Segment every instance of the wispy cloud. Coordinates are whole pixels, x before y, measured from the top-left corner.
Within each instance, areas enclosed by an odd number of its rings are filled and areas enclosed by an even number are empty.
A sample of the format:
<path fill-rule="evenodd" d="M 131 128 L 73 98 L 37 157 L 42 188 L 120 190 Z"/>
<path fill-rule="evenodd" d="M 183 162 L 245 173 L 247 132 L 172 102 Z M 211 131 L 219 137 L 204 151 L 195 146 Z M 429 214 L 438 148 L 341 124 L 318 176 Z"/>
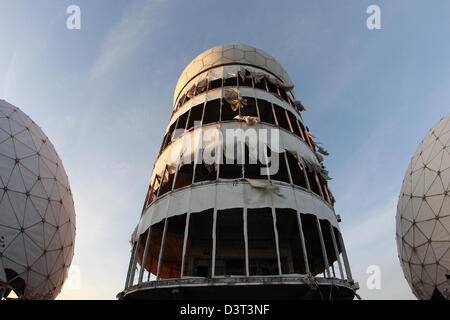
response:
<path fill-rule="evenodd" d="M 138 2 L 130 7 L 123 15 L 119 23 L 114 26 L 108 34 L 101 47 L 99 56 L 91 70 L 90 74 L 93 79 L 100 77 L 105 74 L 114 67 L 121 64 L 132 56 L 135 51 L 142 45 L 149 34 L 153 30 L 153 26 L 157 20 L 161 18 L 157 12 L 157 5 L 162 0 L 153 0 L 155 1 Z"/>

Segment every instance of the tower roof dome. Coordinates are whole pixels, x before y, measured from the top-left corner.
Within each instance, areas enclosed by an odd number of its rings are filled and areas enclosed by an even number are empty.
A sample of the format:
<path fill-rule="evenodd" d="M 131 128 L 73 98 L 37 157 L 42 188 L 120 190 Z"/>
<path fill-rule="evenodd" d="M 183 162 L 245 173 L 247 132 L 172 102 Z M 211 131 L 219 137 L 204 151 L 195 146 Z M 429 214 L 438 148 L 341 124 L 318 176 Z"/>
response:
<path fill-rule="evenodd" d="M 261 50 L 248 45 L 236 44 L 230 44 L 215 47 L 205 51 L 192 60 L 182 73 L 178 80 L 174 94 L 174 104 L 181 91 L 191 79 L 202 72 L 218 66 L 230 64 L 239 64 L 257 67 L 265 70 L 271 73 L 278 78 L 286 85 L 291 86 L 292 82 L 288 74 L 282 66 L 278 63 L 274 57 Z"/>

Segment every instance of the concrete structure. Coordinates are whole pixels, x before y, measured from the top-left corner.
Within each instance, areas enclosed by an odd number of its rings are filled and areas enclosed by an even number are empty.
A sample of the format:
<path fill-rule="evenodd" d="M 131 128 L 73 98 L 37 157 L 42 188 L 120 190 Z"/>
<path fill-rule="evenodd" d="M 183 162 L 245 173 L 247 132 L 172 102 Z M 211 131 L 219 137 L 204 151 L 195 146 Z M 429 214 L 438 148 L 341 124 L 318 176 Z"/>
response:
<path fill-rule="evenodd" d="M 328 174 L 321 162 L 326 151 L 314 141 L 301 116 L 304 107 L 295 97 L 292 81 L 281 65 L 272 57 L 258 49 L 243 45 L 226 45 L 207 50 L 192 61 L 183 72 L 175 89 L 172 114 L 151 179 L 140 221 L 132 236 L 132 252 L 124 291 L 118 294 L 119 299 L 165 299 L 170 298 L 215 299 L 227 298 L 240 299 L 254 298 L 269 299 L 353 299 L 358 285 L 353 281 L 342 237 L 338 226 L 339 218 L 333 208 L 334 199 L 327 186 Z"/>
<path fill-rule="evenodd" d="M 61 160 L 49 139 L 37 124 L 18 108 L 0 99 L 0 300 L 13 296 L 23 299 L 54 299 L 60 292 L 67 275 L 74 253 L 75 227 L 75 210 L 68 179 Z"/>
<path fill-rule="evenodd" d="M 396 222 L 396 235 L 399 257 L 405 277 L 416 297 L 423 300 L 436 299 L 450 299 L 450 176 L 450 113 L 431 129 L 420 145 L 412 158 L 404 178 L 397 209 Z"/>

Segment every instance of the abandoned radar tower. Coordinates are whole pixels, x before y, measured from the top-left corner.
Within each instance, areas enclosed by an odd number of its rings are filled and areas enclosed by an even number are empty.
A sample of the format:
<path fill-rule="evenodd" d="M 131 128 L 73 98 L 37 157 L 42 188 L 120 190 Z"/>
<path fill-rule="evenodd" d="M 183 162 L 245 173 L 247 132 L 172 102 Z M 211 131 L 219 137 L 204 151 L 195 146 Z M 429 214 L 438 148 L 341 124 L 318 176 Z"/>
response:
<path fill-rule="evenodd" d="M 359 286 L 353 280 L 342 236 L 338 224 L 340 219 L 334 210 L 334 198 L 327 186 L 328 174 L 322 163 L 327 151 L 316 142 L 303 121 L 301 114 L 305 109 L 295 97 L 292 83 L 287 73 L 275 59 L 261 50 L 245 45 L 226 45 L 213 48 L 202 53 L 189 64 L 180 77 L 174 93 L 173 110 L 152 175 L 140 220 L 132 236 L 132 250 L 124 291 L 118 294 L 118 299 L 227 299 L 353 299 Z"/>

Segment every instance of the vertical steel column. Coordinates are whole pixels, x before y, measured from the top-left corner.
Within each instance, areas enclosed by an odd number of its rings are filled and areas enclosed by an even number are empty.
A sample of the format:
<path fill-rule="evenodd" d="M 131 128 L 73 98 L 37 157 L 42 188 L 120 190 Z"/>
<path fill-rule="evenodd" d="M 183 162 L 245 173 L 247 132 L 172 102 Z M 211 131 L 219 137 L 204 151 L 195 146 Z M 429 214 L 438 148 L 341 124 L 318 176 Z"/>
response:
<path fill-rule="evenodd" d="M 275 209 L 272 204 L 272 211 L 273 223 L 275 239 L 276 248 L 277 256 L 278 267 L 279 271 L 279 275 L 282 275 L 281 262 L 280 251 L 279 244 L 279 240 L 277 228 L 276 223 L 276 213 Z"/>
<path fill-rule="evenodd" d="M 133 264 L 135 254 L 137 243 L 134 243 L 131 252 L 130 260 L 125 285 L 125 289 L 127 289 L 129 285 L 129 281 L 131 273 L 131 271 Z"/>
<path fill-rule="evenodd" d="M 134 281 L 135 271 L 137 265 L 140 246 L 140 244 L 141 236 L 139 235 L 136 246 L 136 249 L 134 253 L 133 261 L 131 270 L 130 275 L 130 277 L 128 281 L 128 287 L 132 286 Z"/>
<path fill-rule="evenodd" d="M 297 211 L 297 218 L 300 235 L 302 247 L 303 254 L 305 266 L 305 270 L 307 274 L 310 274 L 309 262 L 308 259 L 305 241 L 302 224 L 301 218 L 301 214 Z"/>
<path fill-rule="evenodd" d="M 334 232 L 334 229 L 331 223 L 330 224 L 330 230 L 332 237 L 333 244 L 337 260 L 340 273 L 341 279 L 344 280 L 344 275 L 340 258 L 340 255 L 338 249 Z"/>
<path fill-rule="evenodd" d="M 316 222 L 320 240 L 323 256 L 324 261 L 325 265 L 325 272 L 329 278 L 331 276 L 329 268 L 329 264 L 326 249 L 323 238 L 322 230 L 321 229 L 320 222 L 317 216 L 315 216 L 316 218 Z"/>
<path fill-rule="evenodd" d="M 351 282 L 353 281 L 351 272 L 349 264 L 348 258 L 344 244 L 342 236 L 339 231 L 338 236 L 339 241 L 341 248 L 343 257 L 345 269 L 348 281 Z"/>
<path fill-rule="evenodd" d="M 296 188 L 293 183 L 292 173 L 291 173 L 286 153 L 285 154 L 285 159 L 288 172 L 289 178 L 294 199 L 296 204 L 297 220 L 298 224 L 301 243 L 302 246 L 303 258 L 305 265 L 305 270 L 307 274 L 310 274 L 310 270 L 309 265 L 306 248 L 305 243 L 304 235 L 302 225 L 300 213 L 298 209 L 298 205 L 296 196 L 295 192 L 295 188 Z M 306 178 L 306 176 L 304 172 L 304 170 L 302 170 L 302 171 Z"/>
<path fill-rule="evenodd" d="M 215 268 L 216 246 L 216 235 L 217 213 L 217 190 L 219 177 L 220 165 L 217 168 L 216 177 L 216 181 L 214 186 L 215 190 L 215 198 L 213 212 L 213 216 L 212 237 L 212 251 L 211 272 L 211 277 L 215 277 Z M 218 149 L 219 147 L 220 151 L 216 152 L 216 160 L 220 159 L 219 158 L 219 153 L 223 160 L 223 145 L 219 144 Z M 222 89 L 222 96 L 223 94 L 223 87 Z M 223 85 L 223 80 L 222 82 L 222 87 Z"/>
<path fill-rule="evenodd" d="M 180 277 L 181 279 L 184 275 L 185 261 L 186 250 L 188 233 L 189 233 L 190 214 L 190 209 L 188 209 L 188 211 L 186 215 L 186 220 L 184 236 L 182 254 L 182 261 Z"/>
<path fill-rule="evenodd" d="M 280 252 L 279 245 L 279 241 L 277 229 L 276 224 L 276 214 L 273 202 L 273 195 L 274 194 L 270 193 L 271 205 L 273 224 L 274 233 L 275 239 L 276 250 L 277 256 L 277 261 L 278 265 L 279 275 L 282 275 L 281 264 Z M 269 168 L 269 161 L 267 153 L 263 154 L 265 156 L 267 172 L 268 179 L 271 185 L 271 183 Z M 274 151 L 272 151 L 271 156 L 273 156 Z"/>
<path fill-rule="evenodd" d="M 212 254 L 211 273 L 211 277 L 214 277 L 215 275 L 215 268 L 216 248 L 216 236 L 217 216 L 217 210 L 216 205 L 217 201 L 217 197 L 216 197 L 213 214 L 213 218 L 212 235 Z M 216 195 L 217 193 L 217 183 L 215 187 L 216 189 Z"/>
<path fill-rule="evenodd" d="M 162 238 L 162 242 L 160 248 L 157 271 L 157 276 L 156 280 L 159 280 L 160 278 L 161 267 L 165 244 L 167 229 L 168 222 L 168 218 L 166 217 L 165 219 L 163 233 Z"/>
<path fill-rule="evenodd" d="M 151 234 L 151 225 L 148 229 L 148 230 L 145 247 L 144 249 L 144 253 L 142 262 L 141 269 L 139 274 L 138 283 L 139 285 L 142 281 L 146 262 L 148 253 Z M 148 271 L 151 272 L 151 270 Z"/>
<path fill-rule="evenodd" d="M 243 225 L 244 231 L 243 229 L 244 235 L 245 253 L 245 261 L 246 275 L 248 278 L 249 274 L 249 263 L 248 244 L 248 231 L 247 226 L 248 222 L 247 217 L 247 207 L 244 208 L 243 217 Z"/>
<path fill-rule="evenodd" d="M 168 221 L 167 212 L 166 215 L 163 232 L 162 238 L 162 242 L 160 248 L 158 263 L 157 272 L 157 280 L 161 279 L 160 278 L 160 275 L 162 263 L 162 259 L 164 255 L 165 243 L 167 232 Z M 180 162 L 181 164 L 181 153 L 178 159 L 177 164 L 175 170 L 174 177 L 170 191 L 173 191 L 176 181 L 178 173 Z M 164 176 L 167 169 L 167 164 L 166 167 L 164 171 Z M 162 184 L 161 185 L 159 190 L 158 191 L 158 195 L 160 191 Z M 169 206 L 168 204 L 168 210 L 170 207 L 170 205 Z M 169 205 L 171 202 L 172 201 L 169 201 Z M 184 142 L 184 136 L 182 139 L 183 139 Z"/>

